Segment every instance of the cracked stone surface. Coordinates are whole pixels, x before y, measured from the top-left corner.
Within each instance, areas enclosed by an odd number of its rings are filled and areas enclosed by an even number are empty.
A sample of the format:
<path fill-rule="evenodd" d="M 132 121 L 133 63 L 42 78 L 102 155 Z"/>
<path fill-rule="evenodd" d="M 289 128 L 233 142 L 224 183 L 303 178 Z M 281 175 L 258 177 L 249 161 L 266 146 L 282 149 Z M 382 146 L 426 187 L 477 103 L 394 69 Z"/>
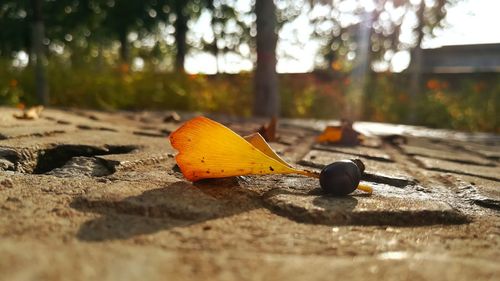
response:
<path fill-rule="evenodd" d="M 337 146 L 318 144 L 313 146 L 314 149 L 320 150 L 344 153 L 353 155 L 355 157 L 361 157 L 381 161 L 389 162 L 393 162 L 391 156 L 382 150 L 369 147 L 359 146 L 355 147 L 343 146 Z"/>
<path fill-rule="evenodd" d="M 439 171 L 450 172 L 458 174 L 473 175 L 473 176 L 482 177 L 493 180 L 500 181 L 500 168 L 496 166 L 490 167 L 480 166 L 471 164 L 467 164 L 459 163 L 451 161 L 438 159 L 427 157 L 416 156 L 415 159 L 421 162 L 424 167 L 428 169 Z"/>
<path fill-rule="evenodd" d="M 427 147 L 423 147 L 406 145 L 402 145 L 401 147 L 404 152 L 409 155 L 415 155 L 445 160 L 461 163 L 468 164 L 480 165 L 489 166 L 495 166 L 495 163 L 489 160 L 474 154 L 444 146 L 437 147 L 436 149 L 431 149 Z"/>
<path fill-rule="evenodd" d="M 499 135 L 468 134 L 406 126 L 361 122 L 354 126 L 369 135 L 365 146 L 347 147 L 314 144 L 314 138 L 328 122 L 312 120 L 280 120 L 278 130 L 279 139 L 269 144 L 282 156 L 294 164 L 317 170 L 335 160 L 359 158 L 367 165 L 362 183 L 373 186 L 374 192 L 371 196 L 358 191 L 346 197 L 333 197 L 323 194 L 316 179 L 293 175 L 247 176 L 190 183 L 184 179 L 175 164 L 175 153 L 167 139 L 168 134 L 194 115 L 185 112 L 180 123 L 170 117 L 172 112 L 110 112 L 46 109 L 38 120 L 18 120 L 12 117 L 16 109 L 0 108 L 0 280 L 282 280 L 379 280 L 497 280 L 500 275 L 500 198 Z M 256 130 L 268 120 L 233 118 L 218 116 L 218 120 L 244 135 Z M 385 142 L 383 137 L 396 132 L 406 138 L 406 143 Z"/>

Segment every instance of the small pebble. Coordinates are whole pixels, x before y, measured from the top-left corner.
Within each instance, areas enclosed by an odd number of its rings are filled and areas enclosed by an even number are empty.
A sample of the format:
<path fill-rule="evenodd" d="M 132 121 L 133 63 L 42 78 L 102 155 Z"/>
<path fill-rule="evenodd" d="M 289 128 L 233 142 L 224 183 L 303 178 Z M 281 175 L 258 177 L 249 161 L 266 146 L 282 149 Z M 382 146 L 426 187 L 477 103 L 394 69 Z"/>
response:
<path fill-rule="evenodd" d="M 164 117 L 163 122 L 167 123 L 170 122 L 180 122 L 181 118 L 176 112 L 173 112 L 169 114 Z"/>
<path fill-rule="evenodd" d="M 14 186 L 14 185 L 11 179 L 6 178 L 6 179 L 1 180 L 0 182 L 0 186 L 4 187 L 5 188 L 13 188 Z"/>

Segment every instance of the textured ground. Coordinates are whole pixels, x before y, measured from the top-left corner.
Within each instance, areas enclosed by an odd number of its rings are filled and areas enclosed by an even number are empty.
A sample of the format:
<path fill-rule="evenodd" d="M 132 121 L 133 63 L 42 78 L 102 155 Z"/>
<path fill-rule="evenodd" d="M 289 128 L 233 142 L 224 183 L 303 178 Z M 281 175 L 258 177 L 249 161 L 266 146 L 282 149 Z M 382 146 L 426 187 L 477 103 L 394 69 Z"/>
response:
<path fill-rule="evenodd" d="M 181 124 L 171 120 L 169 113 L 108 113 L 85 111 L 46 110 L 38 120 L 18 120 L 12 117 L 14 109 L 0 108 L 0 280 L 265 280 L 285 279 L 294 280 L 500 280 L 500 137 L 488 135 L 473 135 L 411 127 L 359 122 L 356 128 L 371 136 L 364 146 L 348 147 L 314 144 L 313 139 L 327 123 L 318 121 L 279 120 L 279 141 L 270 143 L 277 152 L 293 163 L 315 169 L 339 159 L 361 158 L 367 167 L 364 180 L 375 188 L 373 195 L 358 193 L 342 198 L 323 196 L 316 180 L 299 176 L 269 176 L 211 180 L 193 184 L 184 180 L 175 165 L 174 152 L 167 139 L 168 134 Z M 218 119 L 244 135 L 257 130 L 264 120 Z M 407 142 L 402 144 L 399 139 L 380 135 L 405 134 Z"/>

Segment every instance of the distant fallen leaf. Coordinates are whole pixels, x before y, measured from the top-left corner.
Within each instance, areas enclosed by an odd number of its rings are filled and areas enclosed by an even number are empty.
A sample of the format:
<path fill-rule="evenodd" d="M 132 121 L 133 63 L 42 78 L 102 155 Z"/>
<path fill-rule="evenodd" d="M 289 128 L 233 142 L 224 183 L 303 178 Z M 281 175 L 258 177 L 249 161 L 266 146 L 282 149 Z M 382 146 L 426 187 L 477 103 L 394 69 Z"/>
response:
<path fill-rule="evenodd" d="M 223 125 L 205 117 L 197 117 L 184 124 L 170 135 L 170 141 L 173 147 L 179 151 L 175 159 L 184 177 L 191 181 L 195 181 L 207 178 L 217 178 L 247 175 L 286 174 L 300 174 L 318 178 L 318 174 L 313 172 L 294 168 L 276 155 L 262 137 L 258 134 L 250 135 L 245 139 Z"/>
<path fill-rule="evenodd" d="M 273 142 L 278 140 L 276 133 L 277 120 L 276 117 L 272 117 L 272 118 L 268 124 L 267 125 L 263 125 L 258 131 L 259 134 L 267 141 Z"/>
<path fill-rule="evenodd" d="M 13 116 L 18 119 L 31 120 L 38 119 L 40 116 L 44 108 L 44 107 L 40 105 L 38 106 L 34 106 L 29 108 L 25 110 L 20 114 L 14 114 Z"/>
<path fill-rule="evenodd" d="M 342 120 L 342 124 L 339 126 L 327 126 L 323 132 L 316 138 L 316 142 L 321 143 L 326 142 L 335 144 L 348 145 L 354 146 L 355 145 L 359 145 L 361 141 L 362 134 L 353 129 L 352 122 L 346 120 Z"/>
<path fill-rule="evenodd" d="M 325 142 L 337 143 L 336 142 L 340 141 L 340 140 L 342 136 L 342 127 L 340 126 L 327 126 L 324 130 L 321 135 L 317 136 L 316 141 L 316 142 L 320 143 Z"/>

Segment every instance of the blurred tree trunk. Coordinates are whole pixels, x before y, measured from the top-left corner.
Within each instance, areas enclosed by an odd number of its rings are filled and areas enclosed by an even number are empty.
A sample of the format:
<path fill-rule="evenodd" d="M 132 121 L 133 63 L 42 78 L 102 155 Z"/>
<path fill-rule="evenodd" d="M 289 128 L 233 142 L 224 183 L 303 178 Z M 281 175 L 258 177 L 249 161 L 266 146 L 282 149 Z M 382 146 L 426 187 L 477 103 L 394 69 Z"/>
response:
<path fill-rule="evenodd" d="M 253 112 L 255 116 L 262 116 L 271 117 L 279 115 L 280 107 L 280 102 L 278 90 L 278 82 L 276 70 L 276 46 L 277 42 L 276 25 L 276 8 L 273 0 L 256 0 L 255 8 L 257 32 L 257 64 L 254 77 L 255 89 L 255 96 Z"/>
<path fill-rule="evenodd" d="M 424 20 L 425 2 L 424 0 L 421 0 L 417 13 L 418 26 L 417 29 L 417 40 L 416 44 L 414 48 L 411 52 L 410 87 L 409 91 L 410 97 L 410 101 L 407 122 L 413 125 L 417 120 L 417 108 L 416 104 L 418 100 L 417 97 L 421 94 L 422 76 L 422 64 L 423 54 L 422 50 L 421 45 L 424 35 L 423 30 L 425 26 Z"/>
<path fill-rule="evenodd" d="M 186 1 L 182 0 L 177 0 L 174 4 L 175 13 L 177 17 L 175 24 L 175 40 L 176 48 L 175 69 L 178 71 L 183 72 L 185 71 L 184 66 L 185 58 L 187 51 L 186 36 L 188 29 L 187 23 L 188 19 L 185 12 Z"/>
<path fill-rule="evenodd" d="M 217 42 L 218 40 L 214 38 L 214 41 L 213 54 L 215 58 L 216 66 L 216 74 L 222 73 L 219 65 L 219 60 L 220 54 L 219 50 L 217 46 Z"/>
<path fill-rule="evenodd" d="M 119 31 L 119 32 L 120 50 L 120 59 L 125 63 L 129 63 L 130 57 L 130 48 L 128 40 L 128 33 L 126 29 L 123 29 Z"/>
<path fill-rule="evenodd" d="M 216 36 L 214 25 L 215 24 L 211 23 L 212 29 L 214 35 L 214 39 L 212 44 L 211 47 L 211 51 L 215 59 L 216 65 L 216 74 L 218 74 L 220 73 L 219 62 L 219 49 L 217 44 L 218 42 L 218 40 Z"/>
<path fill-rule="evenodd" d="M 47 80 L 45 74 L 44 64 L 46 59 L 43 48 L 44 28 L 43 14 L 42 7 L 42 0 L 31 0 L 33 12 L 32 42 L 31 55 L 30 61 L 32 61 L 35 67 L 35 76 L 36 94 L 39 103 L 43 105 L 47 105 L 48 101 L 48 91 Z"/>

